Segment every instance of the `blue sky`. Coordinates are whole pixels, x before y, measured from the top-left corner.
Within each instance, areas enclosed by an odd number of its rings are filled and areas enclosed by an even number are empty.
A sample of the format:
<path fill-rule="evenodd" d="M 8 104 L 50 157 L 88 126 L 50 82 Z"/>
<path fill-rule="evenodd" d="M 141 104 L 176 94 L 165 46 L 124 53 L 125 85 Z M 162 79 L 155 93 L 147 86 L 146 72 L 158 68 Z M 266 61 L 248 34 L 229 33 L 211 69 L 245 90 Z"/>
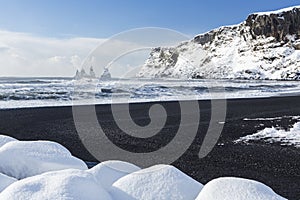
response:
<path fill-rule="evenodd" d="M 54 37 L 97 37 L 99 38 L 108 37 L 121 31 L 139 27 L 151 26 L 169 28 L 191 35 L 204 32 L 222 25 L 233 24 L 239 23 L 245 19 L 249 13 L 261 11 L 275 10 L 281 8 L 300 4 L 300 0 L 282 0 L 278 1 L 274 0 L 253 0 L 249 1 L 241 0 L 212 0 L 208 1 L 192 0 L 183 0 L 179 1 L 173 0 L 105 0 L 24 0 L 1 0 L 0 15 L 0 29 L 5 30 L 30 33 L 41 36 Z"/>

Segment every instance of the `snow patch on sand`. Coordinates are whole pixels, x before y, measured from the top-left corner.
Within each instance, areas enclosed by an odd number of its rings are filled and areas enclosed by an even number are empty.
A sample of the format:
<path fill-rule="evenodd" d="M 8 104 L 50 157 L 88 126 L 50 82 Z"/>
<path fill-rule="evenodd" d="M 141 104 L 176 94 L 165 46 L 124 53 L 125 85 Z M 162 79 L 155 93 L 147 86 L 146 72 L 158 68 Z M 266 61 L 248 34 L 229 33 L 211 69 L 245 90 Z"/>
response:
<path fill-rule="evenodd" d="M 284 116 L 280 117 L 271 117 L 267 118 L 269 117 L 265 118 L 245 118 L 242 120 L 247 121 L 266 121 L 279 120 L 288 118 L 295 119 L 300 119 L 300 116 Z"/>
<path fill-rule="evenodd" d="M 269 128 L 266 128 L 262 130 L 257 133 L 243 137 L 242 137 L 235 141 L 235 142 L 239 143 L 240 142 L 247 143 L 255 141 L 263 141 L 269 143 L 279 143 L 283 145 L 291 145 L 296 147 L 300 147 L 300 122 L 296 122 L 290 130 L 286 131 L 287 130 L 277 129 L 273 127 Z"/>

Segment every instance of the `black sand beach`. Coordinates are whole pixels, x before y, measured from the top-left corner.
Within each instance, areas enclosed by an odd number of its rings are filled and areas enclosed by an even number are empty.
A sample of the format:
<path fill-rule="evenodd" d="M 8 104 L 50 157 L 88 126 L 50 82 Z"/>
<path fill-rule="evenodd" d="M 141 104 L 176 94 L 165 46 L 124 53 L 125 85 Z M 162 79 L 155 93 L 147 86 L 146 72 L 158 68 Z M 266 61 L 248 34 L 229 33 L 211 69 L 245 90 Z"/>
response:
<path fill-rule="evenodd" d="M 254 133 L 267 127 L 276 126 L 288 128 L 296 122 L 296 119 L 288 119 L 265 121 L 244 121 L 243 118 L 274 117 L 300 115 L 300 96 L 292 97 L 280 97 L 253 99 L 241 99 L 227 100 L 227 117 L 221 137 L 218 142 L 219 143 L 208 156 L 202 159 L 198 159 L 198 154 L 202 141 L 207 129 L 211 114 L 210 101 L 199 101 L 199 105 L 201 110 L 201 116 L 199 130 L 196 138 L 187 152 L 172 164 L 202 183 L 205 183 L 216 177 L 227 176 L 243 177 L 253 179 L 267 184 L 279 194 L 289 199 L 300 199 L 300 149 L 289 146 L 281 146 L 277 144 L 256 143 L 252 144 L 236 144 L 232 142 L 242 136 Z M 80 140 L 75 127 L 72 114 L 72 107 L 49 107 L 45 108 L 33 108 L 0 110 L 0 133 L 14 137 L 21 140 L 49 140 L 58 142 L 66 147 L 76 156 L 86 161 L 97 161 L 85 148 Z M 168 143 L 174 136 L 177 131 L 180 120 L 180 110 L 177 102 L 160 102 L 166 109 L 169 115 L 165 128 L 156 136 L 146 140 L 136 139 L 132 140 L 117 128 L 111 115 L 110 105 L 98 105 L 96 108 L 99 122 L 103 127 L 108 137 L 116 144 L 125 149 L 136 152 L 145 152 L 155 150 Z M 149 121 L 148 112 L 150 107 L 154 103 L 136 103 L 130 105 L 131 115 L 136 123 L 140 125 L 146 125 Z"/>

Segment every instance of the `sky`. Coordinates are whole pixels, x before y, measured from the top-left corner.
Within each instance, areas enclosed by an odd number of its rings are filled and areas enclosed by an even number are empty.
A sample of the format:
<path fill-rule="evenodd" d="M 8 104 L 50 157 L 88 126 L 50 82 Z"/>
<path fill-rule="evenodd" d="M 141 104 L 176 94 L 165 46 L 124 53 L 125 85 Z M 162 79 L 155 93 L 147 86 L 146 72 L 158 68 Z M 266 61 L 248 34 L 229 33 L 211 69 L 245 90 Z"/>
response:
<path fill-rule="evenodd" d="M 242 22 L 249 14 L 254 12 L 275 10 L 300 4 L 300 0 L 277 1 L 271 0 L 253 0 L 249 1 L 241 0 L 212 0 L 208 1 L 192 0 L 153 0 L 149 1 L 143 0 L 45 0 L 0 0 L 0 76 L 72 76 L 80 66 L 85 57 L 96 47 L 108 38 L 123 31 L 144 27 L 161 27 L 176 30 L 191 37 L 223 25 L 230 25 Z"/>

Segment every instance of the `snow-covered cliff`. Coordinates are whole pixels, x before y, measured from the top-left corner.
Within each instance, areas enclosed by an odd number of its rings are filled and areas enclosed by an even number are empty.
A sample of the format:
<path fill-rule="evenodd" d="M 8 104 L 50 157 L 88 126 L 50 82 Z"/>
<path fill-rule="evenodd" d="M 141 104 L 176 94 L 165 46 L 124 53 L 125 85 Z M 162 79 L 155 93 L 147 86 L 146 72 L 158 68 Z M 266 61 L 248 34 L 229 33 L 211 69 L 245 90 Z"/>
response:
<path fill-rule="evenodd" d="M 149 57 L 137 75 L 139 77 L 163 77 L 186 78 L 229 78 L 252 79 L 300 79 L 300 6 L 298 7 L 293 7 L 271 12 L 267 12 L 250 14 L 246 20 L 238 25 L 221 27 L 206 33 L 195 36 L 192 40 L 184 42 L 175 47 L 158 47 L 153 49 Z"/>

